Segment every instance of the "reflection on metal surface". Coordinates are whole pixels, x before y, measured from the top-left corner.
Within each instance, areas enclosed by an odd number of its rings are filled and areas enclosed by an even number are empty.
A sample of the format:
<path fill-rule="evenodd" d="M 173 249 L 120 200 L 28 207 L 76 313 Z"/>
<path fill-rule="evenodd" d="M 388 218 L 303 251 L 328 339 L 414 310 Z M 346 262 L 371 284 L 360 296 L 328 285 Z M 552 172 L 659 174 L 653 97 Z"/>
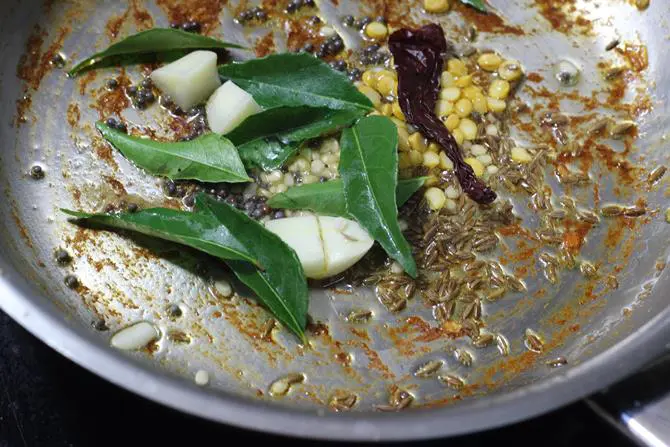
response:
<path fill-rule="evenodd" d="M 667 379 L 670 372 L 670 357 L 666 354 L 660 357 L 638 374 L 626 380 L 599 394 L 592 396 L 587 402 L 592 409 L 622 431 L 642 445 L 655 447 L 670 445 L 670 384 Z"/>
<path fill-rule="evenodd" d="M 659 427 L 651 421 L 646 420 L 643 416 L 641 421 L 637 415 L 632 417 L 623 413 L 622 418 L 623 423 L 630 429 L 642 444 L 651 447 L 665 447 L 669 445 L 659 437 L 658 433 L 659 433 L 658 429 L 663 429 L 666 441 L 670 433 L 670 428 L 668 420 L 663 421 L 663 426 Z M 652 428 L 648 428 L 649 424 Z"/>

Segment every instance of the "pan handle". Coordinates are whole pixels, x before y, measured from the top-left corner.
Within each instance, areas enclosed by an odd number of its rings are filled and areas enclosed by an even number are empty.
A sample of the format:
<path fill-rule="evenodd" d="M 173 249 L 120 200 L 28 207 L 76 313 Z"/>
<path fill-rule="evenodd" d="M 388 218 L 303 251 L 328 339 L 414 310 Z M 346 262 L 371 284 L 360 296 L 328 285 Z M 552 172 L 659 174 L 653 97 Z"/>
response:
<path fill-rule="evenodd" d="M 597 413 L 622 431 L 641 446 L 659 447 L 670 446 L 670 352 L 650 365 L 641 372 L 625 381 L 599 393 L 587 399 L 586 403 Z"/>

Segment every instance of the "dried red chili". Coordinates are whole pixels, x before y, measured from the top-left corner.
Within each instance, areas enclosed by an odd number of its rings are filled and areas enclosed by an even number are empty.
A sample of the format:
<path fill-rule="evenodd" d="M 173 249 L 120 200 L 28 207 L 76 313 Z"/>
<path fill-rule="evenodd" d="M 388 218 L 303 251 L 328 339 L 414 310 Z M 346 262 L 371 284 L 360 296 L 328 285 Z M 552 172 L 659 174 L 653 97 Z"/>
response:
<path fill-rule="evenodd" d="M 476 202 L 487 205 L 496 199 L 496 194 L 476 177 L 471 167 L 464 161 L 460 150 L 454 138 L 434 112 L 439 92 L 439 84 L 443 66 L 443 57 L 447 50 L 447 45 L 443 30 L 439 25 L 431 24 L 417 30 L 401 29 L 390 35 L 389 46 L 393 55 L 399 82 L 398 94 L 401 108 L 408 122 L 418 128 L 424 135 L 443 147 L 454 165 L 455 172 L 463 190 Z"/>

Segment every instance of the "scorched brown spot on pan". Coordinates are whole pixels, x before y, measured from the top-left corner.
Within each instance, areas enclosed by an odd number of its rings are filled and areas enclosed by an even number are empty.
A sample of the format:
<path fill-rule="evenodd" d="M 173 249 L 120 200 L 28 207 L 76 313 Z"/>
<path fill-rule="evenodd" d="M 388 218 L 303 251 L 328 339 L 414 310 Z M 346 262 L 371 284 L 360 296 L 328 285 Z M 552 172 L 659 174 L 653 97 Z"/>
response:
<path fill-rule="evenodd" d="M 198 0 L 187 3 L 179 0 L 158 0 L 157 4 L 168 16 L 170 23 L 188 27 L 190 21 L 201 27 L 203 34 L 211 34 L 215 32 L 220 25 L 220 16 L 227 1 L 225 0 Z"/>

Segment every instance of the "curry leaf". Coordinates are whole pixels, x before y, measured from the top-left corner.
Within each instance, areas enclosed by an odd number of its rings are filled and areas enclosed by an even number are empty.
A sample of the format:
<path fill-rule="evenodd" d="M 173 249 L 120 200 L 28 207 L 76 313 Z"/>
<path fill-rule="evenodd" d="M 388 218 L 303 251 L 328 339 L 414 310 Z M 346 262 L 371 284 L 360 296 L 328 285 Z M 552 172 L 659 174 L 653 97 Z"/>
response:
<path fill-rule="evenodd" d="M 373 108 L 369 99 L 355 88 L 345 75 L 335 70 L 319 59 L 307 54 L 281 53 L 241 63 L 232 63 L 218 67 L 221 76 L 232 81 L 252 95 L 258 104 L 267 109 L 278 107 L 296 107 L 301 106 L 324 107 L 332 109 L 359 109 L 367 112 Z"/>
<path fill-rule="evenodd" d="M 265 171 L 269 171 L 277 169 L 284 165 L 289 158 L 297 152 L 300 147 L 300 142 L 290 143 L 284 143 L 275 137 L 268 137 L 266 138 L 253 140 L 239 147 L 240 156 L 245 165 L 249 167 L 257 167 Z"/>
<path fill-rule="evenodd" d="M 242 261 L 247 261 L 259 266 L 256 256 L 249 251 L 244 242 L 237 237 L 238 233 L 246 229 L 227 221 L 225 226 L 214 216 L 203 214 L 198 214 L 163 208 L 154 208 L 132 213 L 106 214 L 93 214 L 77 212 L 63 209 L 63 212 L 83 222 L 116 229 L 127 230 L 185 245 L 199 250 L 222 259 Z"/>
<path fill-rule="evenodd" d="M 347 212 L 342 180 L 338 179 L 322 183 L 307 184 L 290 188 L 286 192 L 275 195 L 267 202 L 270 207 L 282 209 L 308 210 L 319 214 L 343 217 L 351 217 Z M 398 181 L 396 199 L 398 207 L 402 206 L 425 182 L 426 176 Z"/>
<path fill-rule="evenodd" d="M 300 142 L 326 134 L 350 125 L 364 113 L 360 110 L 332 110 L 324 108 L 303 107 L 280 107 L 267 110 L 249 117 L 242 124 L 226 135 L 238 148 L 241 158 L 247 165 L 251 164 L 266 170 L 278 169 L 297 149 Z"/>
<path fill-rule="evenodd" d="M 149 209 L 135 213 L 105 214 L 93 214 L 62 210 L 83 224 L 132 231 L 189 246 L 219 258 L 227 262 L 237 277 L 257 294 L 258 298 L 285 326 L 304 339 L 304 329 L 307 321 L 308 291 L 306 279 L 300 262 L 295 252 L 278 237 L 253 220 L 229 205 L 218 201 L 201 193 L 196 198 L 196 211 L 192 213 L 162 208 Z"/>
<path fill-rule="evenodd" d="M 295 252 L 278 237 L 258 223 L 226 203 L 220 202 L 204 194 L 199 194 L 196 198 L 196 215 L 214 217 L 223 224 L 227 225 L 231 222 L 237 222 L 236 236 L 264 268 L 260 270 L 248 262 L 227 260 L 227 263 L 240 280 L 257 294 L 258 299 L 268 308 L 279 321 L 303 339 L 307 320 L 308 300 L 309 300 L 307 283 L 302 266 Z"/>
<path fill-rule="evenodd" d="M 459 0 L 464 4 L 470 6 L 482 12 L 487 12 L 486 5 L 484 1 L 485 0 Z"/>
<path fill-rule="evenodd" d="M 412 255 L 411 247 L 403 235 L 399 225 L 396 201 L 396 193 L 398 166 L 398 155 L 397 151 L 398 139 L 397 129 L 392 121 L 386 117 L 372 116 L 361 120 L 353 127 L 344 131 L 341 140 L 341 154 L 339 170 L 343 182 L 345 199 L 347 210 L 385 250 L 390 257 L 398 261 L 411 277 L 417 277 L 417 267 Z"/>
<path fill-rule="evenodd" d="M 247 175 L 243 164 L 234 145 L 227 138 L 214 134 L 207 134 L 190 141 L 172 143 L 168 142 L 157 142 L 149 139 L 132 136 L 99 122 L 95 125 L 104 138 L 120 151 L 127 158 L 151 174 L 164 176 L 174 180 L 181 179 L 190 179 L 205 182 L 227 182 L 232 183 L 247 182 L 251 180 Z"/>
<path fill-rule="evenodd" d="M 245 48 L 238 45 L 225 42 L 205 36 L 169 28 L 156 28 L 135 34 L 113 44 L 106 49 L 80 62 L 67 73 L 71 76 L 76 76 L 81 73 L 89 70 L 117 65 L 126 65 L 135 63 L 146 62 L 152 58 L 160 58 L 164 60 L 175 59 L 184 55 L 185 50 L 207 49 L 212 50 L 221 50 L 229 48 Z"/>

